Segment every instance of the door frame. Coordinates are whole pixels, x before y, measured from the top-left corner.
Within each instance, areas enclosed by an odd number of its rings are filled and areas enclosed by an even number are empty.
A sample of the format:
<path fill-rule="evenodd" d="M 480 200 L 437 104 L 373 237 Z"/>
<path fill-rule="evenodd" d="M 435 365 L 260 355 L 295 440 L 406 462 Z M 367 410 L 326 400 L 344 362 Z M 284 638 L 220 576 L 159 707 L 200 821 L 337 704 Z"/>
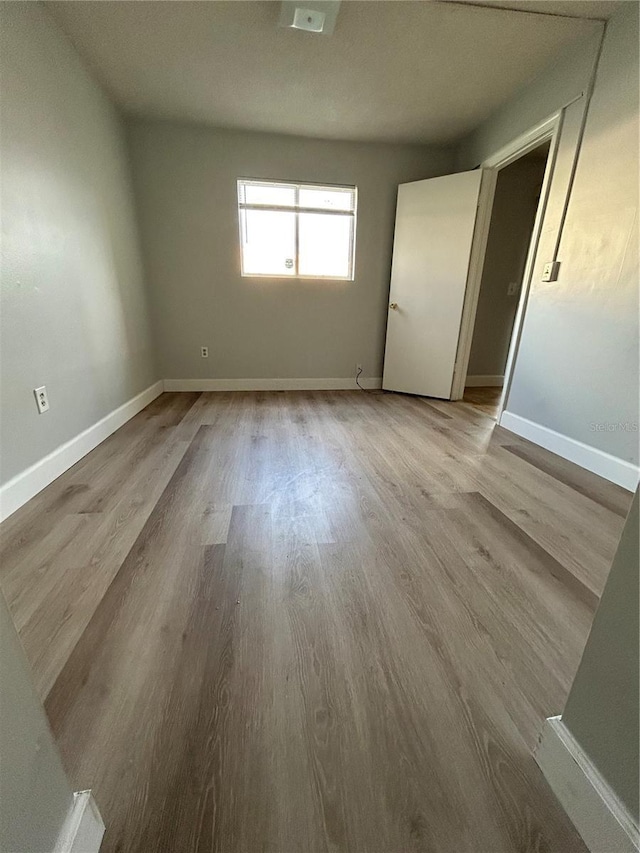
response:
<path fill-rule="evenodd" d="M 524 318 L 533 274 L 533 270 L 556 162 L 564 114 L 564 107 L 516 138 L 482 162 L 480 166 L 484 171 L 476 223 L 476 237 L 470 261 L 469 272 L 452 386 L 451 399 L 458 400 L 463 398 L 477 310 L 498 174 L 500 170 L 511 164 L 547 140 L 551 141 L 544 174 L 542 186 L 523 274 L 518 305 L 511 336 L 502 391 L 497 417 L 499 421 L 506 404 L 521 337 Z"/>

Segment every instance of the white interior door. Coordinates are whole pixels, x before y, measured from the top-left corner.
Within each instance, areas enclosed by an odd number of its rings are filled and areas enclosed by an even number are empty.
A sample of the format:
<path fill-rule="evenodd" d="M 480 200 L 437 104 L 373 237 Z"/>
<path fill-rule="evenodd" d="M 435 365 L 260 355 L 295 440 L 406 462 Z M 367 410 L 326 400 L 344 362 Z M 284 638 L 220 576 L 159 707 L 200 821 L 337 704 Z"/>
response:
<path fill-rule="evenodd" d="M 481 186 L 482 169 L 471 171 L 399 185 L 398 195 L 383 380 L 384 389 L 450 400 Z"/>

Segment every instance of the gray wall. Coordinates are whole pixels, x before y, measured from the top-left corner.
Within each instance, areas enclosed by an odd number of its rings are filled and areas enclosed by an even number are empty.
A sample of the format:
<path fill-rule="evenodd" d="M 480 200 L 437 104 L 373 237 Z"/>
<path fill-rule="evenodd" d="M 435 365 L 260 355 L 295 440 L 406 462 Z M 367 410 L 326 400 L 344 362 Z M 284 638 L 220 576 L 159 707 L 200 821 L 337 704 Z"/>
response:
<path fill-rule="evenodd" d="M 42 706 L 33 686 L 30 670 L 3 595 L 0 593 L 0 775 L 0 849 L 5 853 L 51 853 L 73 800 L 73 794 L 62 767 L 59 755 Z"/>
<path fill-rule="evenodd" d="M 534 80 L 520 91 L 495 113 L 458 144 L 456 158 L 458 168 L 462 170 L 474 168 L 516 137 L 547 118 L 586 89 L 590 81 L 597 58 L 603 27 L 600 22 L 592 22 L 592 35 L 576 41 Z"/>
<path fill-rule="evenodd" d="M 356 362 L 362 364 L 364 376 L 381 376 L 397 183 L 442 174 L 452 170 L 452 154 L 419 147 L 346 143 L 223 130 L 159 121 L 132 120 L 128 126 L 137 201 L 152 299 L 151 307 L 163 378 L 346 378 L 354 376 Z M 243 177 L 357 185 L 359 192 L 355 282 L 241 278 L 239 268 L 236 178 Z M 210 346 L 210 358 L 200 359 L 200 345 Z"/>
<path fill-rule="evenodd" d="M 552 253 L 558 230 L 560 197 L 569 172 L 568 150 L 561 151 L 548 211 L 543 228 L 507 410 L 626 461 L 638 464 L 638 433 L 632 430 L 638 419 L 638 72 L 638 5 L 626 2 L 608 23 L 558 257 L 561 264 L 559 281 L 546 284 L 541 281 L 542 266 Z M 490 149 L 518 136 L 529 124 L 560 107 L 567 96 L 581 86 L 580 66 L 586 74 L 593 52 L 587 44 L 581 63 L 578 53 L 565 66 L 567 85 L 557 66 L 537 82 L 519 106 L 504 110 L 461 147 L 460 163 L 490 154 Z M 575 139 L 577 103 L 568 113 L 562 139 Z"/>
<path fill-rule="evenodd" d="M 120 120 L 105 96 L 84 70 L 77 55 L 40 3 L 0 3 L 0 72 L 2 81 L 1 130 L 2 181 L 0 199 L 3 227 L 1 285 L 1 483 L 11 478 L 148 386 L 156 379 L 125 145 Z M 37 411 L 32 389 L 46 384 L 52 409 L 42 416 Z"/>
<path fill-rule="evenodd" d="M 587 644 L 562 717 L 564 723 L 632 814 L 638 821 L 639 771 L 640 670 L 639 581 L 639 501 L 636 493 Z"/>
<path fill-rule="evenodd" d="M 558 257 L 561 267 L 558 283 L 543 284 L 538 273 L 534 278 L 507 410 L 630 462 L 638 463 L 638 432 L 616 427 L 622 424 L 638 424 L 638 93 L 638 4 L 626 4 L 626 8 L 609 20 Z M 550 245 L 548 240 L 541 243 L 542 253 Z"/>
<path fill-rule="evenodd" d="M 505 368 L 513 324 L 518 304 L 521 283 L 539 198 L 546 160 L 525 158 L 517 161 L 499 172 L 496 187 L 468 368 L 467 376 L 484 375 L 503 376 Z M 510 282 L 518 282 L 518 287 L 513 295 L 507 295 Z"/>

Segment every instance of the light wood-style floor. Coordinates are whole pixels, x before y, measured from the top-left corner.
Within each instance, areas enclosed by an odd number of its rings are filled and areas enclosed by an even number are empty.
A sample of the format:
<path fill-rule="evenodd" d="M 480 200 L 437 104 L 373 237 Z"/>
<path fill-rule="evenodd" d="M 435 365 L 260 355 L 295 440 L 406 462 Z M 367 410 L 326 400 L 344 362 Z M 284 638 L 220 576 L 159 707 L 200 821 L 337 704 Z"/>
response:
<path fill-rule="evenodd" d="M 103 853 L 315 853 L 321 851 L 360 853 L 585 853 L 582 843 L 544 783 L 531 754 L 544 718 L 562 710 L 630 503 L 631 495 L 495 426 L 483 402 L 446 403 L 378 392 L 166 393 L 1 526 L 2 581 L 73 786 L 92 789 L 107 825 Z"/>
<path fill-rule="evenodd" d="M 474 407 L 495 419 L 497 416 L 502 391 L 502 387 L 467 387 L 465 390 L 463 400 L 474 405 Z"/>

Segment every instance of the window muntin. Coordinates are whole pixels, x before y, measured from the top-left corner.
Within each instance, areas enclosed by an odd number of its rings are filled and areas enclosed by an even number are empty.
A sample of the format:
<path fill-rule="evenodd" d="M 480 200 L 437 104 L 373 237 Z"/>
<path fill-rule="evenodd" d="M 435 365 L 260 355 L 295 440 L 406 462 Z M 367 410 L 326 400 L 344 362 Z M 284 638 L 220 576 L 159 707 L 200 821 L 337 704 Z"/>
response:
<path fill-rule="evenodd" d="M 355 187 L 324 186 L 240 179 L 238 183 L 238 201 L 242 276 L 317 278 L 353 280 L 354 268 L 357 191 Z"/>

